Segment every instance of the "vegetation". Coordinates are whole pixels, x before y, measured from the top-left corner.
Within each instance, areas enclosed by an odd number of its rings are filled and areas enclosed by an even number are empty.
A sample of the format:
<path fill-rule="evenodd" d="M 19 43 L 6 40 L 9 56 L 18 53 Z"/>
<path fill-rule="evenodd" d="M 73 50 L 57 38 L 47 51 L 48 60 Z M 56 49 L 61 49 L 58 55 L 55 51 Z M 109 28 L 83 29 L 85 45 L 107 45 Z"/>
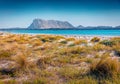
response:
<path fill-rule="evenodd" d="M 93 42 L 99 42 L 100 40 L 100 38 L 96 37 L 95 37 L 90 40 Z"/>
<path fill-rule="evenodd" d="M 107 46 L 113 46 L 115 44 L 114 41 L 110 40 L 104 40 L 100 43 L 103 44 Z"/>
<path fill-rule="evenodd" d="M 0 35 L 0 84 L 89 84 L 119 84 L 120 82 L 120 58 L 119 60 L 120 52 L 120 37 L 115 37 L 103 39 L 100 37 L 95 37 L 91 39 L 83 39 L 85 38 L 80 39 L 72 37 L 59 36 L 55 35 L 34 35 L 10 34 Z"/>
<path fill-rule="evenodd" d="M 120 68 L 118 60 L 114 58 L 115 59 L 109 58 L 109 56 L 106 58 L 104 58 L 100 59 L 98 63 L 95 63 L 91 64 L 90 68 L 90 72 L 92 75 L 96 75 L 96 77 L 102 77 L 100 78 L 106 77 L 110 77 L 114 78 L 116 76 L 120 73 Z"/>

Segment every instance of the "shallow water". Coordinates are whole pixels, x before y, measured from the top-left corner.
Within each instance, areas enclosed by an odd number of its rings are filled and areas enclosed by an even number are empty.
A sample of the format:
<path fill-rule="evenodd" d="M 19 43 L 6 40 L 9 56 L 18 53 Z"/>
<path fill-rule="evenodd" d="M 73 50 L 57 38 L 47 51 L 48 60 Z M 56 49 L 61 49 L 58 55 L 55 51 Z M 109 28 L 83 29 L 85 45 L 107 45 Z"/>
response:
<path fill-rule="evenodd" d="M 83 29 L 85 30 L 56 30 L 58 29 L 51 30 L 53 29 L 45 30 L 41 30 L 31 29 L 33 30 L 25 29 L 16 30 L 18 29 L 13 29 L 11 30 L 1 30 L 4 32 L 14 33 L 21 34 L 48 34 L 63 35 L 85 35 L 92 36 L 96 35 L 101 36 L 120 36 L 120 30 L 91 30 L 85 29 L 87 30 Z"/>

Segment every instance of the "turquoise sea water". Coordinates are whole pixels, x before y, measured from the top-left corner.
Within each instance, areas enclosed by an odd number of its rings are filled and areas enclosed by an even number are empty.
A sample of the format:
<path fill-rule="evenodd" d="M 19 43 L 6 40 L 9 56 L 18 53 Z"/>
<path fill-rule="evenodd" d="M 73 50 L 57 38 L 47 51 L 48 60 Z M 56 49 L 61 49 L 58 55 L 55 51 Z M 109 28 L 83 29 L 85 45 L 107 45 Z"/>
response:
<path fill-rule="evenodd" d="M 19 29 L 21 30 L 13 29 L 11 30 L 4 30 L 4 32 L 7 32 L 21 34 L 50 34 L 65 35 L 88 35 L 93 36 L 91 35 L 105 36 L 120 36 L 120 30 L 86 30 L 88 29 L 84 30 L 56 30 L 58 29 L 54 30 L 56 29 L 52 30 L 53 29 L 47 30 L 34 30 L 36 29 L 32 30 L 22 29 L 23 30 Z"/>

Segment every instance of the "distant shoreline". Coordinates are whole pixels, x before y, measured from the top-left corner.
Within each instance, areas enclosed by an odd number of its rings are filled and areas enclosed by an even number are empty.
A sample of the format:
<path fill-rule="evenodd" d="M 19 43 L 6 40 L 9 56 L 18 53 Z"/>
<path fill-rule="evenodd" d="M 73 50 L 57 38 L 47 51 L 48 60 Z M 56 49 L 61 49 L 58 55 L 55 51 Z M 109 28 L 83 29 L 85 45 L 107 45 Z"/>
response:
<path fill-rule="evenodd" d="M 63 28 L 65 29 L 61 28 L 62 29 L 58 28 L 54 28 L 42 29 L 34 29 L 22 28 L 1 28 L 0 30 L 120 30 L 120 28 L 98 28 L 100 29 L 96 28 L 69 28 L 67 29 Z"/>
<path fill-rule="evenodd" d="M 95 37 L 98 37 L 102 39 L 106 39 L 116 37 L 120 37 L 120 36 L 114 36 L 108 35 L 110 36 L 106 35 L 79 35 L 75 34 L 77 35 L 74 35 L 70 34 L 72 35 L 68 34 L 70 35 L 66 34 L 39 34 L 25 33 L 16 33 L 4 32 L 0 32 L 0 35 L 4 35 L 2 36 L 10 34 L 19 35 L 30 35 L 34 36 L 39 35 L 44 35 L 57 36 L 62 36 L 68 38 L 72 38 L 81 39 L 82 38 L 87 39 L 91 39 Z"/>
<path fill-rule="evenodd" d="M 1 30 L 0 28 L 0 32 L 6 33 L 17 34 L 21 34 L 36 35 L 55 35 L 70 36 L 75 36 L 73 37 L 79 36 L 77 37 L 82 36 L 93 37 L 97 36 L 95 37 L 120 37 L 120 30 L 100 30 L 100 31 L 96 29 L 92 30 L 94 29 L 89 30 L 91 29 L 82 30 L 78 29 L 80 30 L 71 29 L 67 30 L 69 29 L 5 29 Z"/>

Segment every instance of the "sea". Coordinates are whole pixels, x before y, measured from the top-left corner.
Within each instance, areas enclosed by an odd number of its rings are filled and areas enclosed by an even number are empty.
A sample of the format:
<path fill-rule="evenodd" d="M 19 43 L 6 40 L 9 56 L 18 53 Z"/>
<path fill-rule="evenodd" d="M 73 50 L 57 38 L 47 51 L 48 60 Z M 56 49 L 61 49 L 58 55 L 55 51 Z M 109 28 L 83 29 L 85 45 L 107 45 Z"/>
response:
<path fill-rule="evenodd" d="M 64 30 L 60 29 L 8 29 L 6 30 L 0 30 L 2 32 L 12 33 L 17 34 L 45 34 L 60 35 L 75 35 L 90 36 L 120 36 L 120 29 L 106 29 L 108 30 L 104 29 L 99 29 L 101 30 L 95 29 L 91 29 L 93 30 L 89 29 L 85 29 L 77 30 L 78 29 L 74 30 L 76 29 L 72 30 L 74 29 L 69 30 L 65 29 L 67 30 L 63 29 Z"/>

